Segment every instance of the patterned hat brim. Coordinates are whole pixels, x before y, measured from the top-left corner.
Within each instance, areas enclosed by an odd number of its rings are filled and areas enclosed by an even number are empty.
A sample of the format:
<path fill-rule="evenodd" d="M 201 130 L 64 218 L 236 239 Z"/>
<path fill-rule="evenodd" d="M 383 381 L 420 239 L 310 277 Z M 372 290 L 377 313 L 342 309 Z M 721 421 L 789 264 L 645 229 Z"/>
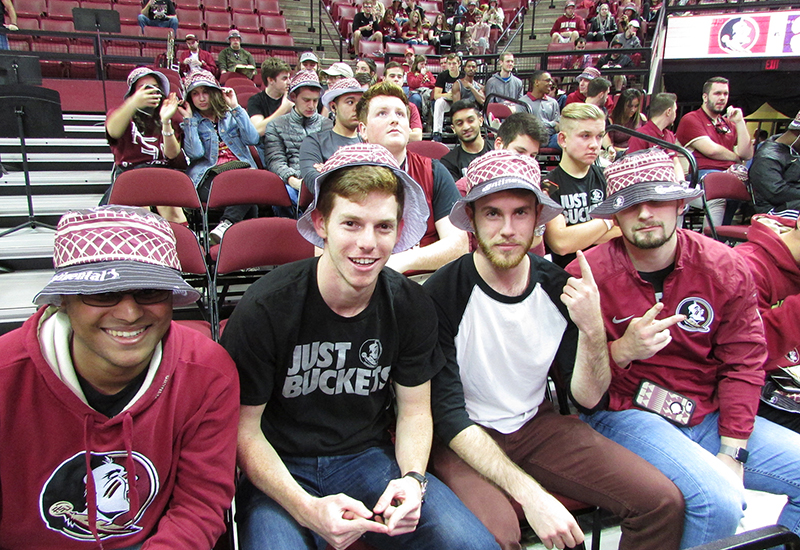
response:
<path fill-rule="evenodd" d="M 205 80 L 198 80 L 193 82 L 189 85 L 185 91 L 185 96 L 188 97 L 188 94 L 195 89 L 201 86 L 204 86 L 210 88 L 214 88 L 219 90 L 223 89 L 216 82 Z"/>
<path fill-rule="evenodd" d="M 417 245 L 427 231 L 427 221 L 430 214 L 424 192 L 421 186 L 404 171 L 392 166 L 376 162 L 360 161 L 356 163 L 343 165 L 333 170 L 319 175 L 315 180 L 314 198 L 309 207 L 297 223 L 298 230 L 303 237 L 318 248 L 324 248 L 324 241 L 316 232 L 312 218 L 312 212 L 317 208 L 317 201 L 321 185 L 329 176 L 343 169 L 364 166 L 379 166 L 390 169 L 400 180 L 404 187 L 404 199 L 403 222 L 398 240 L 393 249 L 393 253 L 405 251 Z"/>
<path fill-rule="evenodd" d="M 340 96 L 348 94 L 362 94 L 366 91 L 360 88 L 356 89 L 348 88 L 342 89 L 335 89 L 333 90 L 329 89 L 323 94 L 322 99 L 322 104 L 327 107 L 331 104 L 330 103 L 339 98 Z"/>
<path fill-rule="evenodd" d="M 536 220 L 538 226 L 550 221 L 563 212 L 563 207 L 554 201 L 544 192 L 536 186 L 523 178 L 508 176 L 501 176 L 481 183 L 472 188 L 468 194 L 460 199 L 453 205 L 449 218 L 454 226 L 465 231 L 474 233 L 474 228 L 471 220 L 466 210 L 467 205 L 479 199 L 498 192 L 514 189 L 520 189 L 530 191 L 536 196 L 538 203 L 544 207 Z"/>
<path fill-rule="evenodd" d="M 663 182 L 651 182 L 637 183 L 624 188 L 610 196 L 588 213 L 591 218 L 608 219 L 619 212 L 637 204 L 650 201 L 663 202 L 678 200 L 688 201 L 700 197 L 703 193 L 702 189 L 687 187 L 679 183 L 665 181 Z"/>
<path fill-rule="evenodd" d="M 290 89 L 288 93 L 291 94 L 304 87 L 308 87 L 317 89 L 322 90 L 322 86 L 319 82 L 311 81 L 307 81 L 298 84 Z"/>
<path fill-rule="evenodd" d="M 188 284 L 177 271 L 169 267 L 130 260 L 118 260 L 74 265 L 58 269 L 49 282 L 34 298 L 34 304 L 39 305 L 51 304 L 61 306 L 61 295 L 84 295 L 145 289 L 171 290 L 173 294 L 173 305 L 178 306 L 192 304 L 200 298 L 200 293 Z"/>
<path fill-rule="evenodd" d="M 170 91 L 170 84 L 168 78 L 164 74 L 157 71 L 152 70 L 148 72 L 144 72 L 135 80 L 131 84 L 122 99 L 126 99 L 134 93 L 136 83 L 142 78 L 146 76 L 154 76 L 159 81 L 162 92 L 165 97 L 169 95 Z"/>

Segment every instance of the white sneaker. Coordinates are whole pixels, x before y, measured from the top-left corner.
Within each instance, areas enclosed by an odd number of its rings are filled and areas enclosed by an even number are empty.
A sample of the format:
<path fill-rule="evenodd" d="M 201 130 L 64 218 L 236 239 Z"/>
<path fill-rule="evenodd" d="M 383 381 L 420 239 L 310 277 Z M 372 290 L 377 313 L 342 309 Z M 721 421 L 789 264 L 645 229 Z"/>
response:
<path fill-rule="evenodd" d="M 221 241 L 225 232 L 234 224 L 225 218 L 217 225 L 215 229 L 210 232 L 210 239 L 213 244 L 219 244 Z"/>

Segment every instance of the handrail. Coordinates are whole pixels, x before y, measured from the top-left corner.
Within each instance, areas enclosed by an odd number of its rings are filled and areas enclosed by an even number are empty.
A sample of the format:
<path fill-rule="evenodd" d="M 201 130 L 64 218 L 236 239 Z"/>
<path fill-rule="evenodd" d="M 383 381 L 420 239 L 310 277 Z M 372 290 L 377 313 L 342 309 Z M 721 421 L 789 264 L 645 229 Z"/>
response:
<path fill-rule="evenodd" d="M 330 7 L 324 5 L 324 0 L 318 0 L 319 17 L 318 17 L 319 29 L 317 51 L 324 51 L 322 31 L 323 33 L 323 26 L 328 37 L 335 48 L 338 41 L 339 62 L 343 60 L 344 53 L 343 49 L 344 43 L 349 42 L 347 38 L 341 33 L 337 23 L 333 18 L 330 12 Z M 334 37 L 331 33 L 328 25 L 323 25 L 323 20 L 322 14 L 324 11 L 327 16 L 327 21 L 335 30 L 336 36 Z"/>
<path fill-rule="evenodd" d="M 504 48 L 500 53 L 501 55 L 507 51 L 516 37 L 524 26 L 524 18 L 527 11 L 527 6 L 521 6 L 513 18 L 499 36 L 496 42 L 499 44 L 505 35 L 509 34 L 514 24 L 518 19 L 522 19 L 522 23 L 515 28 L 512 36 L 508 39 Z"/>

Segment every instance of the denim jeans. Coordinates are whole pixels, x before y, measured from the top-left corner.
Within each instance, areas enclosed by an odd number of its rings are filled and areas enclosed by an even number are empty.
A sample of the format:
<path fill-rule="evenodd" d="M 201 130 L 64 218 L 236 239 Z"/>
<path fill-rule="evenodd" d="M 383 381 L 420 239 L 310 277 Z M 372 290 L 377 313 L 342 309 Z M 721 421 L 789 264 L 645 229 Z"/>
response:
<path fill-rule="evenodd" d="M 179 23 L 177 18 L 173 17 L 163 20 L 159 20 L 151 19 L 140 13 L 137 18 L 139 25 L 144 33 L 144 26 L 161 27 L 170 27 L 174 32 L 177 37 Z"/>
<path fill-rule="evenodd" d="M 368 544 L 378 549 L 407 550 L 425 549 L 436 550 L 495 550 L 500 549 L 493 537 L 449 489 L 437 479 L 428 474 L 429 483 L 417 529 L 412 533 L 393 537 L 369 532 L 362 537 Z M 401 477 L 392 449 L 374 447 L 353 455 L 322 457 L 283 457 L 284 463 L 299 484 L 312 495 L 319 496 L 343 493 L 361 501 L 370 509 L 375 504 L 390 480 Z M 283 549 L 310 549 L 323 550 L 327 544 L 319 535 L 301 526 L 278 504 L 255 487 L 247 480 L 242 481 L 237 495 L 239 536 L 243 550 Z"/>
<path fill-rule="evenodd" d="M 718 429 L 718 412 L 707 415 L 700 424 L 693 427 L 677 427 L 656 414 L 640 410 L 602 411 L 583 418 L 600 433 L 629 449 L 654 465 L 676 484 L 684 495 L 686 516 L 681 548 L 687 548 L 707 543 L 734 534 L 746 504 L 743 487 L 731 470 L 715 457 L 721 444 Z M 754 430 L 747 444 L 749 456 L 744 468 L 744 486 L 749 489 L 788 496 L 788 501 L 777 522 L 800 534 L 800 435 L 760 417 L 756 417 Z"/>

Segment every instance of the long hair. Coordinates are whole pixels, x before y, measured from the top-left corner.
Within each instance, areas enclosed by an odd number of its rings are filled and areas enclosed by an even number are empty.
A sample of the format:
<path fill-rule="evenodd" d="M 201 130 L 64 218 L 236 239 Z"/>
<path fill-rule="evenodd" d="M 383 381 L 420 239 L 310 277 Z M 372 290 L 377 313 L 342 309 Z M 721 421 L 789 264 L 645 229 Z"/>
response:
<path fill-rule="evenodd" d="M 413 63 L 410 70 L 411 73 L 418 73 L 419 71 L 419 66 L 423 63 L 427 63 L 427 58 L 423 55 L 416 55 Z"/>
<path fill-rule="evenodd" d="M 638 89 L 632 88 L 628 88 L 621 93 L 613 110 L 610 117 L 615 124 L 624 125 L 633 121 L 638 124 L 642 107 L 642 93 Z M 639 100 L 639 105 L 635 113 L 629 117 L 627 113 L 627 109 L 632 102 L 637 99 Z"/>
<path fill-rule="evenodd" d="M 137 109 L 132 117 L 132 122 L 141 134 L 147 136 L 152 136 L 159 132 L 160 132 L 161 125 L 160 110 L 163 104 L 163 95 L 162 99 L 151 114 L 147 114 Z"/>
<path fill-rule="evenodd" d="M 216 88 L 206 87 L 206 89 L 209 95 L 209 109 L 212 115 L 218 119 L 223 118 L 229 109 L 220 90 Z M 193 102 L 192 93 L 189 94 L 189 99 L 194 110 L 196 108 Z"/>

